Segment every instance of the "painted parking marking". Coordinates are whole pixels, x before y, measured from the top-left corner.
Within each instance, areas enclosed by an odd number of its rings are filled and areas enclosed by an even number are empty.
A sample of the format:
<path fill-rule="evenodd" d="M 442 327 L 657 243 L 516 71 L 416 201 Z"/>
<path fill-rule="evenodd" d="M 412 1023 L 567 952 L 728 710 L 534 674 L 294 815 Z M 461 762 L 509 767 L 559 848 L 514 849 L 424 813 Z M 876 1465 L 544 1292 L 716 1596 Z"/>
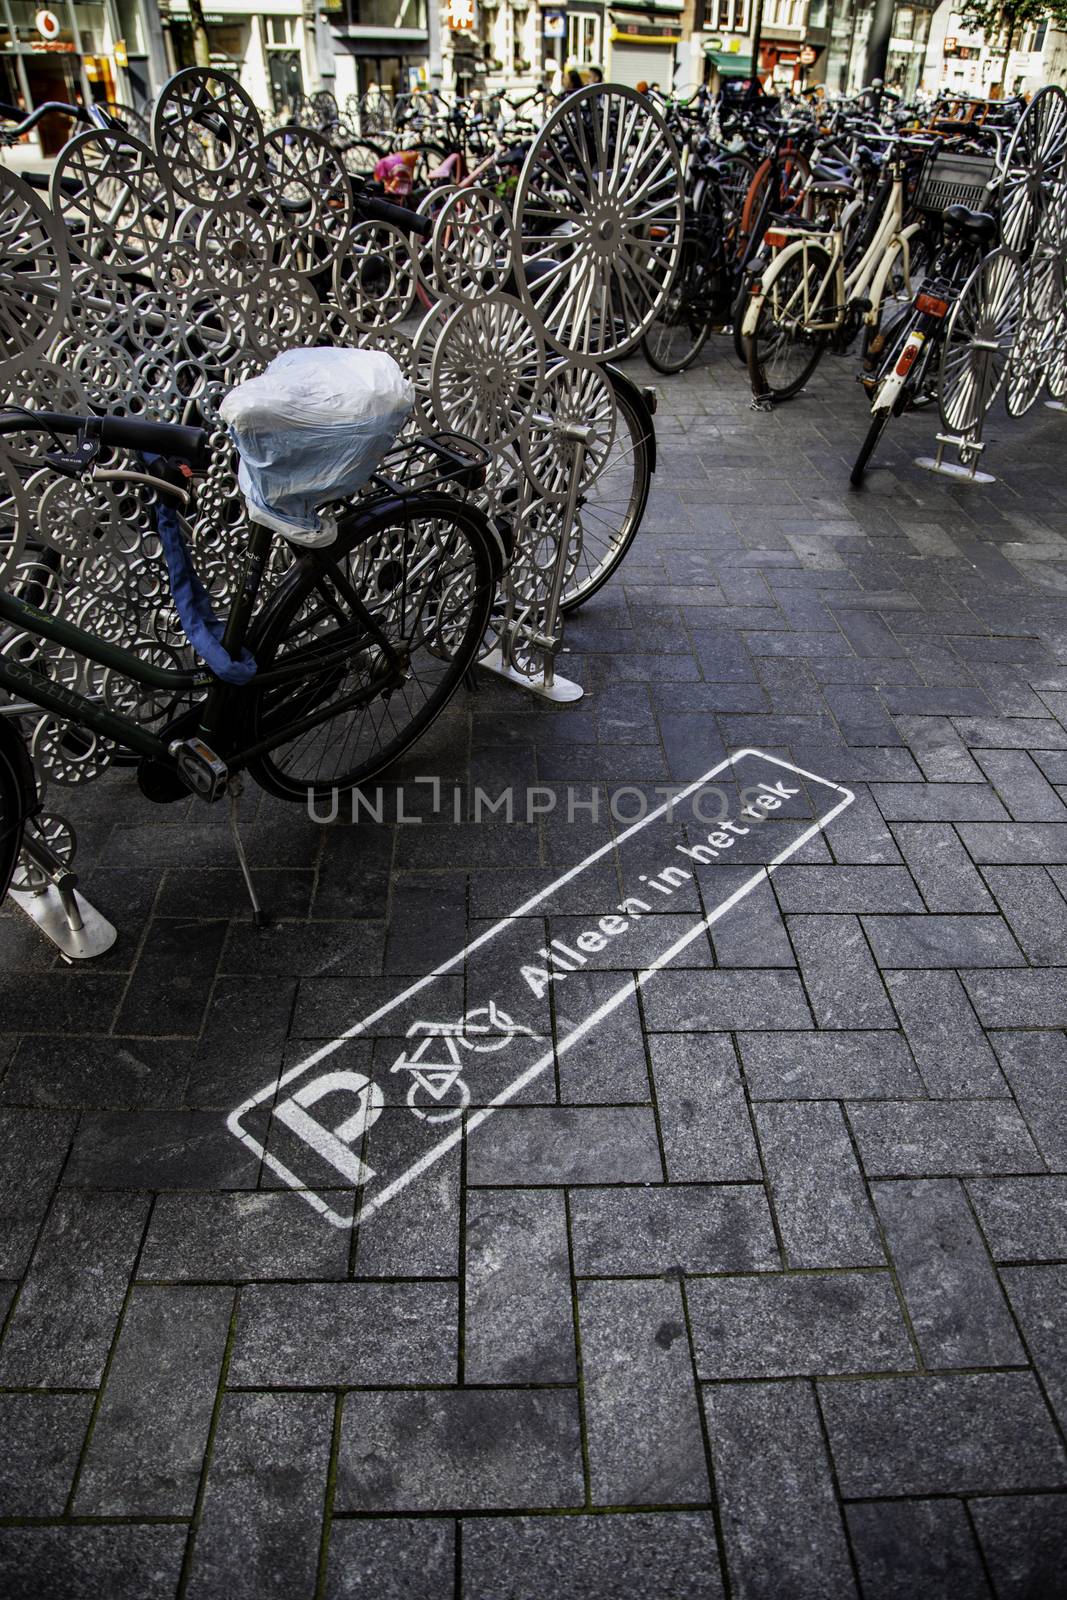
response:
<path fill-rule="evenodd" d="M 332 1225 L 347 1228 L 370 1219 L 504 1105 L 513 1101 L 661 970 L 691 950 L 694 965 L 712 966 L 708 930 L 833 821 L 855 799 L 850 789 L 755 749 L 733 754 L 596 850 L 424 976 L 243 1101 L 227 1118 L 228 1128 L 278 1179 L 298 1192 Z M 574 974 L 605 969 L 619 973 L 619 986 L 585 1017 L 551 1004 Z M 400 1165 L 391 1155 L 386 1105 L 406 1106 L 417 1128 L 418 1154 Z M 354 1218 L 334 1211 L 323 1193 L 349 1185 L 360 1191 Z M 710 819 L 700 811 L 702 792 L 714 786 L 722 808 Z M 586 875 L 599 863 L 614 869 L 592 888 Z M 664 948 L 656 948 L 664 919 L 674 936 Z M 732 887 L 725 894 L 716 879 L 728 874 Z M 561 916 L 569 925 L 565 938 L 556 930 Z M 341 1063 L 358 1050 L 355 1068 Z"/>

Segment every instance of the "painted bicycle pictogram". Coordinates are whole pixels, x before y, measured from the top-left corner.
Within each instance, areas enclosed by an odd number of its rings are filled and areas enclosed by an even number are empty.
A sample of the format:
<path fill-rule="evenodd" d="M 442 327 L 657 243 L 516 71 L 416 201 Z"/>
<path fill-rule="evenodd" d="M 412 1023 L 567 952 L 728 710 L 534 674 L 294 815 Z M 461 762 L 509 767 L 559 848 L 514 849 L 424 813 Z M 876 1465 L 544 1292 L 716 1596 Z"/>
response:
<path fill-rule="evenodd" d="M 532 1030 L 517 1023 L 491 1000 L 488 1005 L 470 1010 L 459 1022 L 439 1023 L 417 1021 L 408 1029 L 407 1038 L 419 1041 L 413 1047 L 404 1047 L 390 1072 L 406 1071 L 412 1076 L 405 1100 L 412 1113 L 421 1120 L 432 1123 L 452 1121 L 461 1116 L 471 1100 L 470 1088 L 462 1076 L 462 1049 L 475 1054 L 494 1053 L 506 1047 L 517 1035 L 532 1036 Z"/>

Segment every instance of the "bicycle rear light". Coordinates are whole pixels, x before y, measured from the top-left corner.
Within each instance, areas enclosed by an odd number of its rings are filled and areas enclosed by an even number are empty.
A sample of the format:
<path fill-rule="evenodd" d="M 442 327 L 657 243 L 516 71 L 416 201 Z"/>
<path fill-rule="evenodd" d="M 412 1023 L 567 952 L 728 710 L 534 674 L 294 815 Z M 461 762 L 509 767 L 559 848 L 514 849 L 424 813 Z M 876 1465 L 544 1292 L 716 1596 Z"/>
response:
<path fill-rule="evenodd" d="M 784 231 L 776 229 L 770 229 L 765 232 L 764 238 L 764 242 L 767 247 L 774 249 L 784 247 L 787 242 L 787 236 Z"/>
<path fill-rule="evenodd" d="M 895 371 L 898 376 L 906 376 L 915 360 L 924 342 L 924 336 L 915 331 L 909 338 L 896 364 Z"/>
<path fill-rule="evenodd" d="M 937 296 L 927 293 L 919 293 L 914 304 L 917 310 L 937 318 L 942 319 L 946 316 L 949 310 L 949 302 Z"/>

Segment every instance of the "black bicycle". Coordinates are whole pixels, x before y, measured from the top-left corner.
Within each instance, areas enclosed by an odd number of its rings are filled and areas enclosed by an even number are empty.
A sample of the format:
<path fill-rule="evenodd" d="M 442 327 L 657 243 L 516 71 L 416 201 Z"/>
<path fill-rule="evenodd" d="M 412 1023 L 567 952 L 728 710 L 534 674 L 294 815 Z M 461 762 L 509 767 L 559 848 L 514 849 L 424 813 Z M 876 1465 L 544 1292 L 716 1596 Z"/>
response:
<path fill-rule="evenodd" d="M 220 799 L 244 769 L 269 793 L 298 802 L 352 790 L 373 779 L 416 742 L 442 712 L 476 660 L 507 554 L 502 536 L 464 496 L 483 482 L 489 455 L 472 440 L 436 434 L 390 451 L 358 501 L 340 515 L 334 543 L 302 552 L 259 607 L 274 535 L 254 522 L 220 643 L 231 660 L 254 658 L 255 672 L 243 683 L 226 682 L 204 666 L 178 671 L 43 610 L 38 564 L 6 563 L 14 575 L 0 592 L 0 686 L 14 698 L 0 709 L 0 890 L 6 892 L 25 821 L 36 811 L 36 790 L 14 719 L 36 707 L 53 714 L 73 756 L 96 740 L 110 741 L 138 758 L 138 783 L 149 798 L 163 802 L 192 792 L 208 802 Z M 202 429 L 130 419 L 7 410 L 0 411 L 0 435 L 36 430 L 52 437 L 49 464 L 73 477 L 94 472 L 103 452 L 113 448 L 150 456 L 142 471 L 107 464 L 105 473 L 150 487 L 170 510 L 186 509 L 189 476 L 170 463 L 201 464 L 209 437 Z M 41 640 L 62 646 L 126 684 L 151 691 L 153 706 L 179 705 L 178 714 L 154 727 L 125 711 L 137 696 L 86 695 L 47 675 L 48 654 Z M 0 554 L 5 540 L 17 547 L 18 529 L 0 529 Z"/>

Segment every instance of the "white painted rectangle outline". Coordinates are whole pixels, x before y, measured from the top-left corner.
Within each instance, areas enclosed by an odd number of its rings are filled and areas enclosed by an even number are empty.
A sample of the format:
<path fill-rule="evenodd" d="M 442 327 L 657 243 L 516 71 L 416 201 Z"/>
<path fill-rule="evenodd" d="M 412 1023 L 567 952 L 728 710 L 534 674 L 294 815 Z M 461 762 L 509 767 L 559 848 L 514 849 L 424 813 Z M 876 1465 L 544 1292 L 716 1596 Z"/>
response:
<path fill-rule="evenodd" d="M 550 1066 L 555 1060 L 620 1006 L 634 992 L 635 980 L 628 977 L 622 987 L 561 1041 L 553 1045 L 488 1104 L 467 1117 L 466 1127 L 458 1126 L 359 1208 L 353 1218 L 338 1213 L 241 1125 L 241 1119 L 301 1075 L 447 973 L 598 860 L 607 855 L 744 757 L 755 757 L 836 791 L 842 797 L 826 815 L 816 818 L 794 841 L 741 885 L 646 968 L 637 971 L 636 986 L 640 988 L 838 816 L 856 798 L 850 789 L 752 747 L 733 753 L 673 797 L 596 850 L 428 974 L 341 1035 L 327 1043 L 239 1105 L 227 1118 L 227 1128 L 333 1226 L 350 1228 L 367 1221 L 416 1178 Z"/>

